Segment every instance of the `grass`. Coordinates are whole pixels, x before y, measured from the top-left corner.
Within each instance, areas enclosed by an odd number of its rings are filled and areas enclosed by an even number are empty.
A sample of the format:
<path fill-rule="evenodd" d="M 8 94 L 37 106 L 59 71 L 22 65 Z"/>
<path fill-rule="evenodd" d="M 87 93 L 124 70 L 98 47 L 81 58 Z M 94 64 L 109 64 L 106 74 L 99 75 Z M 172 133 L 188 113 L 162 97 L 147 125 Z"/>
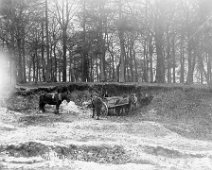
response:
<path fill-rule="evenodd" d="M 128 158 L 123 147 L 118 145 L 112 146 L 106 145 L 94 146 L 90 146 L 84 145 L 80 146 L 71 144 L 71 145 L 67 147 L 61 146 L 48 146 L 40 143 L 34 142 L 28 142 L 17 145 L 0 146 L 0 153 L 5 152 L 11 156 L 16 157 L 30 157 L 41 156 L 45 159 L 51 160 L 54 159 L 62 159 L 67 158 L 71 160 L 77 160 L 90 162 L 107 163 L 119 164 L 124 163 L 128 160 Z"/>
<path fill-rule="evenodd" d="M 158 93 L 149 105 L 142 108 L 137 108 L 125 116 L 111 116 L 103 120 L 94 120 L 90 118 L 84 113 L 76 115 L 70 114 L 62 114 L 58 116 L 51 114 L 28 114 L 32 109 L 35 113 L 36 109 L 31 107 L 29 103 L 37 101 L 37 96 L 27 97 L 14 96 L 10 101 L 10 105 L 14 110 L 18 108 L 20 111 L 26 108 L 26 111 L 20 113 L 21 119 L 12 118 L 20 123 L 26 123 L 27 131 L 25 132 L 31 132 L 32 137 L 21 138 L 24 132 L 22 124 L 20 130 L 17 125 L 17 131 L 13 131 L 17 134 L 17 139 L 14 139 L 13 134 L 10 138 L 11 133 L 7 133 L 3 131 L 3 137 L 7 134 L 5 140 L 13 141 L 13 145 L 6 143 L 0 147 L 0 153 L 7 153 L 10 157 L 14 157 L 15 161 L 19 161 L 19 158 L 25 158 L 22 160 L 34 160 L 34 157 L 39 157 L 45 164 L 50 162 L 52 167 L 64 167 L 72 163 L 72 161 L 76 163 L 81 162 L 82 166 L 96 163 L 97 167 L 108 166 L 122 166 L 121 164 L 133 163 L 138 164 L 138 169 L 145 164 L 157 167 L 165 164 L 169 161 L 174 161 L 167 164 L 174 163 L 178 164 L 178 160 L 185 162 L 187 161 L 193 164 L 195 160 L 201 161 L 207 156 L 199 154 L 199 151 L 204 150 L 211 149 L 211 142 L 208 142 L 209 146 L 205 146 L 205 141 L 200 144 L 196 144 L 196 140 L 191 142 L 184 138 L 180 137 L 175 138 L 175 134 L 170 132 L 170 130 L 186 137 L 190 137 L 196 139 L 212 139 L 210 135 L 212 127 L 211 122 L 212 104 L 212 95 L 203 92 L 195 91 L 172 90 Z M 80 99 L 79 103 L 87 98 L 87 91 L 75 91 L 72 95 L 75 100 Z M 188 147 L 188 151 L 191 151 L 198 146 L 202 147 L 197 151 L 184 153 L 184 147 Z M 4 112 L 7 117 L 12 114 Z M 19 144 L 15 145 L 16 141 L 22 141 Z M 59 145 L 60 142 L 66 145 Z M 185 145 L 181 146 L 185 140 Z M 173 145 L 173 150 L 169 145 Z M 54 120 L 58 119 L 58 123 Z M 74 122 L 72 125 L 70 120 Z M 29 127 L 28 125 L 34 125 Z M 43 140 L 43 142 L 38 141 Z"/>
<path fill-rule="evenodd" d="M 155 96 L 151 104 L 148 106 L 149 110 L 152 109 L 156 110 L 156 113 L 159 117 L 159 121 L 164 123 L 167 128 L 179 133 L 188 137 L 212 139 L 211 133 L 212 127 L 211 120 L 212 122 L 212 105 L 209 104 L 212 103 L 212 98 L 209 94 L 199 93 L 201 92 L 190 91 L 186 92 L 181 90 L 170 91 L 161 93 Z"/>
<path fill-rule="evenodd" d="M 167 128 L 187 137 L 212 139 L 211 130 L 212 132 L 212 94 L 205 91 L 195 90 L 172 90 L 161 92 L 156 95 L 155 94 L 151 104 L 141 110 L 145 111 L 147 116 L 150 111 L 155 111 L 155 115 L 151 116 L 158 119 L 153 119 L 151 120 L 162 122 Z M 26 96 L 14 96 L 8 99 L 6 103 L 8 109 L 23 112 L 28 114 L 37 112 L 38 108 L 38 94 L 34 95 Z M 76 90 L 71 93 L 72 100 L 78 105 L 81 105 L 83 101 L 86 101 L 90 99 L 90 94 L 88 90 L 80 91 Z M 120 118 L 120 122 L 125 122 L 124 118 L 128 119 L 132 118 L 133 122 L 139 121 L 143 117 L 140 113 L 137 115 L 132 113 L 141 111 L 137 109 L 125 117 L 115 117 L 115 120 L 111 118 L 113 121 L 118 121 Z M 34 119 L 29 117 L 32 122 L 35 121 L 41 122 L 37 119 L 41 118 Z"/>

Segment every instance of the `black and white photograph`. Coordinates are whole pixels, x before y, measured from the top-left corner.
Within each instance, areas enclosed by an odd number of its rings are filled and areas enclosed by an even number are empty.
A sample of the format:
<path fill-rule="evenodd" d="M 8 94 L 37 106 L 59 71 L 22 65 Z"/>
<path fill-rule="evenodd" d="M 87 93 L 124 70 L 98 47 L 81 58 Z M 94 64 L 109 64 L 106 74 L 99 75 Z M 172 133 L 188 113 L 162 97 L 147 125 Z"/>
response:
<path fill-rule="evenodd" d="M 0 0 L 0 170 L 212 170 L 212 0 Z"/>

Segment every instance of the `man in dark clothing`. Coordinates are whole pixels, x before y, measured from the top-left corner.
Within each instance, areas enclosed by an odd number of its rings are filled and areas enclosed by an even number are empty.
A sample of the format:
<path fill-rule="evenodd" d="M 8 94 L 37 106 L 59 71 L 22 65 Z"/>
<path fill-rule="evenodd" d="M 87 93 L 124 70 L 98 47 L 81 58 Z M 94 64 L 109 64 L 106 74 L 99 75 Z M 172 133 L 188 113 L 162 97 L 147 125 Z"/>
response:
<path fill-rule="evenodd" d="M 92 98 L 92 102 L 93 112 L 92 118 L 94 118 L 96 112 L 97 120 L 98 120 L 100 115 L 101 115 L 103 112 L 106 116 L 108 112 L 108 108 L 107 105 L 103 102 L 102 98 L 95 96 Z"/>

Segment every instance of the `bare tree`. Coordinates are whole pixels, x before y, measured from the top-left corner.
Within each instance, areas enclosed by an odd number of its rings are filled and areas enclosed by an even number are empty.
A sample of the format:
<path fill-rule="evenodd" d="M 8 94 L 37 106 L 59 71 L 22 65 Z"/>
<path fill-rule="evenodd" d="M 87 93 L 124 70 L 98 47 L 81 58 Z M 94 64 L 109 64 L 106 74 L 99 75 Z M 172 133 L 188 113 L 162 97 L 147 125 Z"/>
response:
<path fill-rule="evenodd" d="M 67 78 L 67 70 L 66 72 L 67 66 L 67 45 L 68 33 L 68 29 L 70 25 L 72 19 L 74 15 L 75 9 L 74 5 L 76 5 L 75 2 L 76 1 L 66 0 L 62 0 L 61 4 L 57 1 L 59 0 L 55 0 L 54 2 L 56 7 L 56 12 L 57 20 L 60 26 L 60 28 L 62 32 L 62 36 L 63 52 L 63 82 L 66 82 Z"/>

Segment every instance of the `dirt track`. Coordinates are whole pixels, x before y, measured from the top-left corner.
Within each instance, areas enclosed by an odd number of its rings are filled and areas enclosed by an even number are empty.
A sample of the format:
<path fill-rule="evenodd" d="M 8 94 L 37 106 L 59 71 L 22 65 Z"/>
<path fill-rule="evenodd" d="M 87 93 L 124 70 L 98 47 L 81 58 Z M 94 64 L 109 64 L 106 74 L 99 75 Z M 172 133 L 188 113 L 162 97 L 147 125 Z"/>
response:
<path fill-rule="evenodd" d="M 94 120 L 90 118 L 90 111 L 82 108 L 76 109 L 68 113 L 64 108 L 61 115 L 56 115 L 52 114 L 53 108 L 49 107 L 48 113 L 44 114 L 37 113 L 25 114 L 8 110 L 4 108 L 0 109 L 1 114 L 0 125 L 0 169 L 31 169 L 35 170 L 40 169 L 95 169 L 170 169 L 211 169 L 212 165 L 212 142 L 208 141 L 203 141 L 185 138 L 174 132 L 168 129 L 162 124 L 153 121 L 156 117 L 153 110 L 148 113 L 142 113 L 142 110 L 137 110 L 136 114 L 132 116 L 119 117 L 113 116 L 100 120 Z M 152 116 L 152 121 L 149 121 L 151 116 Z M 148 114 L 148 120 L 145 118 Z"/>

